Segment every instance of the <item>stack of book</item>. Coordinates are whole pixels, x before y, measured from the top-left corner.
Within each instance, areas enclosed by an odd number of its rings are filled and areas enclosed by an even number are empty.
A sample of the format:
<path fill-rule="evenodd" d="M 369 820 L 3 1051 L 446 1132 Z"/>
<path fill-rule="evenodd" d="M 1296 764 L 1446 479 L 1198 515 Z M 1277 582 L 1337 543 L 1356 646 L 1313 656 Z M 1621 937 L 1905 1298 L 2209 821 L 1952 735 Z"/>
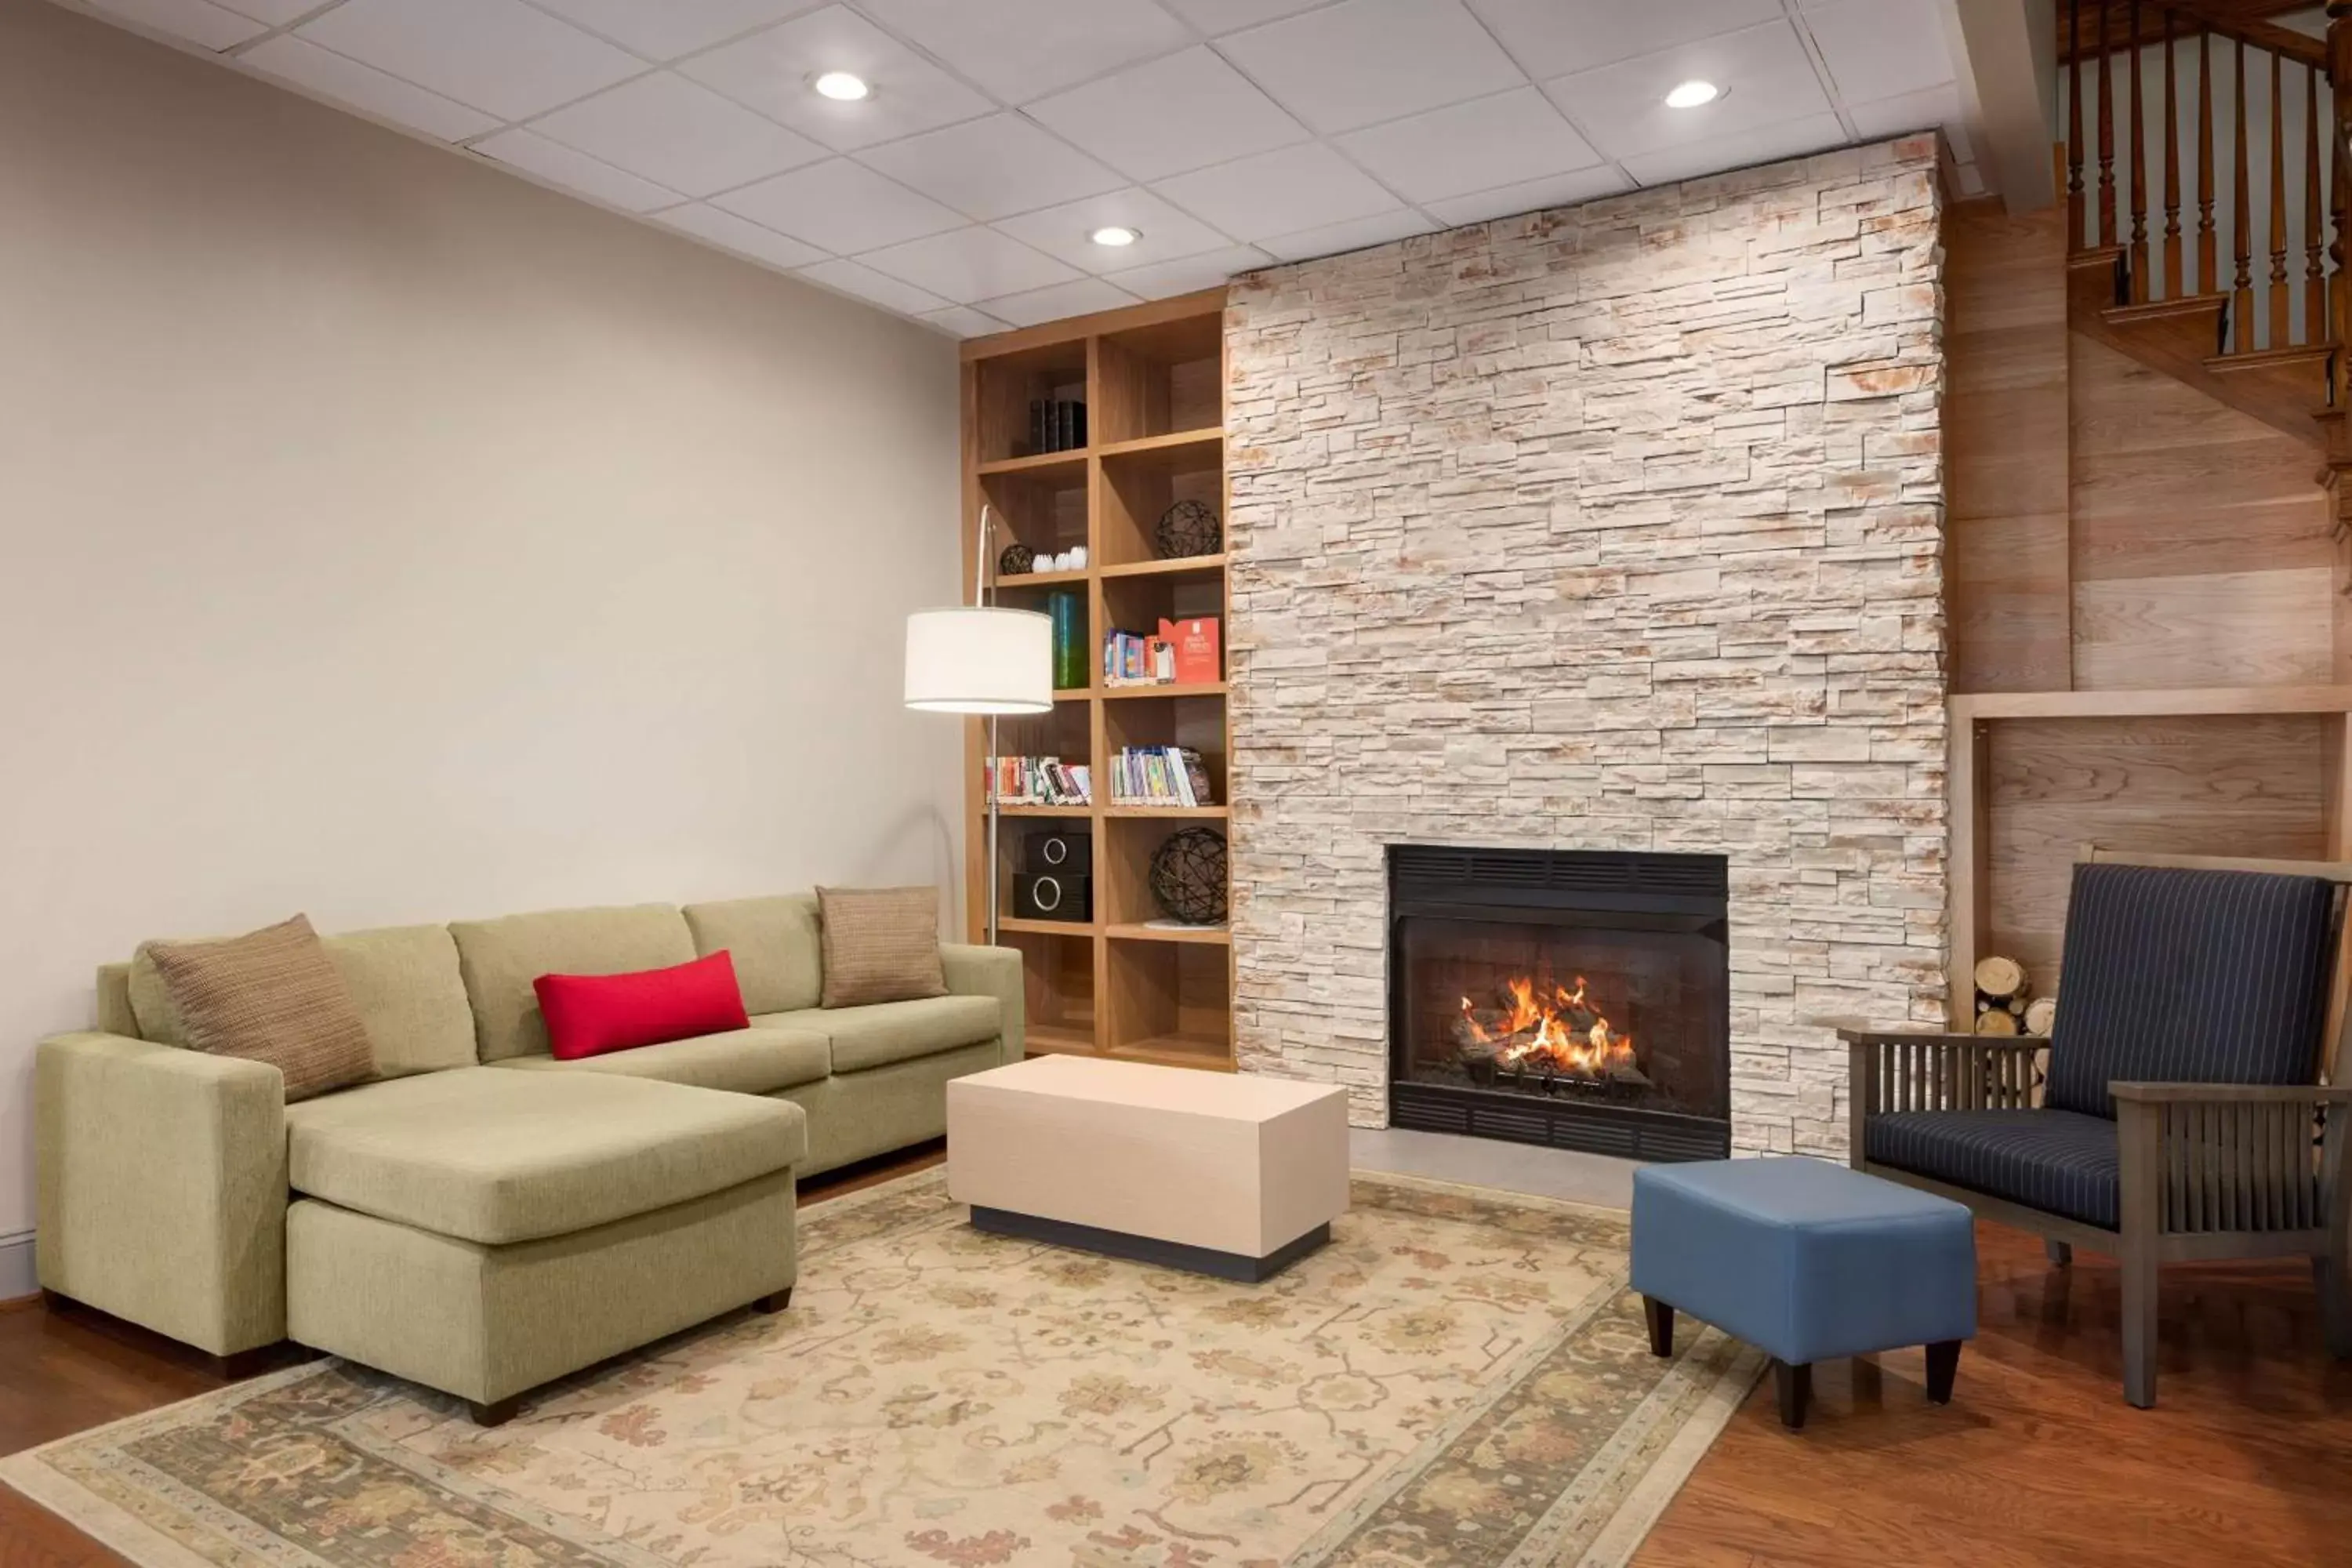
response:
<path fill-rule="evenodd" d="M 1148 636 L 1115 629 L 1106 635 L 1103 645 L 1103 679 L 1108 687 L 1169 684 L 1211 685 L 1222 679 L 1219 620 L 1215 617 L 1193 617 L 1179 621 L 1160 620 L 1156 634 Z"/>
<path fill-rule="evenodd" d="M 1057 758 L 1033 756 L 1004 756 L 994 759 L 992 786 L 999 805 L 1085 806 L 1091 803 L 1090 768 L 1084 764 L 1068 764 Z M 984 784 L 991 782 L 984 773 Z"/>
<path fill-rule="evenodd" d="M 1213 805 L 1212 786 L 1199 752 L 1188 747 L 1131 747 L 1121 749 L 1112 760 L 1111 795 L 1113 805 L 1197 807 Z"/>
<path fill-rule="evenodd" d="M 1085 403 L 1061 400 L 1036 400 L 1030 403 L 1030 446 L 1033 456 L 1081 448 L 1087 445 L 1087 409 Z"/>

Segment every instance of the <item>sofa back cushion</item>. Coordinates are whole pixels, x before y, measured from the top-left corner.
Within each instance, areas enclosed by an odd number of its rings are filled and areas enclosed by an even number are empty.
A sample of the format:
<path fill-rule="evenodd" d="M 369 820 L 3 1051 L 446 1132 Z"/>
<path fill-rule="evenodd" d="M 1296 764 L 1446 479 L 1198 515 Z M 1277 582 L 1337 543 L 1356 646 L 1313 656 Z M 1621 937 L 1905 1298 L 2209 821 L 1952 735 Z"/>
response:
<path fill-rule="evenodd" d="M 818 900 L 812 892 L 690 904 L 683 911 L 698 954 L 707 955 L 723 950 L 730 952 L 746 1007 L 751 1014 L 783 1012 L 817 1006 L 822 990 L 822 943 Z"/>
<path fill-rule="evenodd" d="M 457 947 L 446 927 L 417 924 L 343 933 L 321 938 L 321 945 L 349 990 L 368 1035 L 378 1078 L 476 1065 L 475 1022 L 460 972 Z M 186 1037 L 152 960 L 142 950 L 128 966 L 107 966 L 100 971 L 100 1024 L 110 1029 L 126 1007 L 138 1037 L 154 1043 L 186 1046 Z"/>
<path fill-rule="evenodd" d="M 2051 1046 L 2046 1102 L 2053 1108 L 2114 1118 L 2114 1081 L 2308 1085 L 2315 1080 L 2330 973 L 2333 884 L 2320 879 L 2246 872 L 2092 863 L 2076 867 L 2065 927 L 2061 991 Z"/>
<path fill-rule="evenodd" d="M 253 1059 L 279 1068 L 287 1104 L 367 1080 L 374 1068 L 366 1030 L 350 994 L 306 917 L 299 913 L 285 921 L 234 938 L 182 942 L 149 942 L 139 950 L 168 993 L 172 1016 L 190 1048 L 208 1054 Z"/>
<path fill-rule="evenodd" d="M 539 976 L 551 973 L 598 975 L 670 967 L 698 957 L 686 920 L 674 905 L 647 905 L 543 911 L 485 921 L 453 922 L 449 929 L 457 945 L 465 989 L 470 1003 L 479 1058 L 485 1063 L 550 1052 L 550 1041 L 533 985 Z"/>

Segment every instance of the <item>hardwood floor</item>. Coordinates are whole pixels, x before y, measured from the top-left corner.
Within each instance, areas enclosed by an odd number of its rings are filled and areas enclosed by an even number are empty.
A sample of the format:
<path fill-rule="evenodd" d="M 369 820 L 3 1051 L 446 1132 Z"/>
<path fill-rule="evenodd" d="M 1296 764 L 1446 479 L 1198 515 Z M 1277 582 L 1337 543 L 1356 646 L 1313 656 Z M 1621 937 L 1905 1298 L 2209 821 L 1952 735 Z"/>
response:
<path fill-rule="evenodd" d="M 2352 1364 L 2329 1362 L 2321 1347 L 2309 1275 L 2294 1265 L 2217 1267 L 2166 1274 L 2163 1379 L 2157 1410 L 2137 1412 L 2121 1402 L 2116 1271 L 2083 1254 L 2069 1276 L 2048 1267 L 2036 1239 L 1994 1226 L 1980 1228 L 1981 1328 L 1962 1355 L 1953 1405 L 1927 1405 L 1921 1352 L 1816 1368 L 1812 1412 L 1801 1435 L 1780 1428 L 1769 1379 L 1749 1399 L 1635 1557 L 1636 1568 L 1905 1568 L 2230 1564 L 2231 1568 L 2352 1566 Z M 53 1310 L 37 1301 L 0 1306 L 0 1452 L 13 1451 L 219 1386 L 196 1356 L 157 1337 L 79 1310 Z M 0 1487 L 0 1568 L 110 1568 L 123 1560 Z M 803 1203 L 870 1184 L 938 1162 L 937 1146 L 807 1184 Z"/>

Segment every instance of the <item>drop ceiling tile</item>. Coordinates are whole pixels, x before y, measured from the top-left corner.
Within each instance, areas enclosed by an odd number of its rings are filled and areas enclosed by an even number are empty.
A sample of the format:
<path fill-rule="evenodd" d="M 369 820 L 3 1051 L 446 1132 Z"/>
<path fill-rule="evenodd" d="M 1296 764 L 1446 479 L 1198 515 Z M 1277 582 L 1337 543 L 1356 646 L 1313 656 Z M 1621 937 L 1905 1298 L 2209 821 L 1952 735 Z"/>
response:
<path fill-rule="evenodd" d="M 651 60 L 667 62 L 812 8 L 824 0 L 531 0 L 541 9 L 555 13 Z"/>
<path fill-rule="evenodd" d="M 1533 78 L 1564 75 L 1754 26 L 1784 16 L 1781 0 L 1652 0 L 1643 4 L 1622 0 L 1467 0 L 1522 68 Z"/>
<path fill-rule="evenodd" d="M 850 260 L 835 259 L 800 268 L 797 275 L 899 313 L 913 316 L 939 310 L 949 303 L 921 289 Z"/>
<path fill-rule="evenodd" d="M 865 0 L 862 8 L 881 25 L 920 47 L 1007 103 L 1021 104 L 1147 58 L 1181 48 L 1193 40 L 1184 26 L 1153 0 Z"/>
<path fill-rule="evenodd" d="M 1627 171 L 1646 186 L 1666 184 L 1712 174 L 1780 161 L 1843 145 L 1847 138 L 1835 114 L 1822 112 L 1775 126 L 1746 129 L 1709 140 L 1666 148 L 1621 160 Z"/>
<path fill-rule="evenodd" d="M 1781 125 L 1832 110 L 1811 60 L 1790 22 L 1779 21 L 1543 82 L 1547 94 L 1579 124 L 1586 127 L 1601 153 L 1622 159 L 1670 148 L 1720 142 L 1744 130 Z M 1672 109 L 1663 100 L 1675 85 L 1694 79 L 1713 81 L 1724 89 L 1721 98 L 1696 109 Z"/>
<path fill-rule="evenodd" d="M 655 216 L 654 222 L 772 267 L 784 269 L 802 268 L 825 258 L 823 251 L 717 207 L 698 203 L 667 210 Z"/>
<path fill-rule="evenodd" d="M 1631 189 L 1631 182 L 1612 165 L 1602 164 L 1579 172 L 1503 186 L 1497 189 L 1429 202 L 1425 210 L 1450 226 L 1465 226 L 1517 215 L 1573 205 Z"/>
<path fill-rule="evenodd" d="M 868 253 L 859 258 L 873 268 L 943 297 L 943 302 L 971 303 L 1079 279 L 1079 271 L 992 229 L 976 226 L 947 232 Z"/>
<path fill-rule="evenodd" d="M 548 182 L 624 210 L 641 213 L 676 205 L 683 199 L 680 195 L 530 132 L 517 127 L 471 143 L 473 150 L 499 162 L 540 176 Z"/>
<path fill-rule="evenodd" d="M 713 204 L 768 227 L 839 254 L 854 254 L 963 226 L 962 216 L 847 159 L 834 159 L 719 196 Z"/>
<path fill-rule="evenodd" d="M 1107 274 L 1106 279 L 1146 300 L 1170 297 L 1223 285 L 1234 276 L 1272 265 L 1274 258 L 1255 247 L 1239 246 L 1171 261 Z"/>
<path fill-rule="evenodd" d="M 1347 155 L 1406 200 L 1418 203 L 1591 167 L 1602 160 L 1587 141 L 1574 130 L 1538 89 L 1531 86 L 1362 130 L 1336 139 Z"/>
<path fill-rule="evenodd" d="M 205 0 L 89 0 L 95 10 L 152 30 L 192 42 L 210 50 L 221 51 L 265 34 L 269 28 L 252 18 Z"/>
<path fill-rule="evenodd" d="M 1149 180 L 1307 141 L 1311 133 L 1214 51 L 1199 46 L 1030 104 L 1028 115 L 1133 179 Z"/>
<path fill-rule="evenodd" d="M 1290 111 L 1326 135 L 1523 85 L 1525 77 L 1459 0 L 1345 0 L 1339 4 L 1225 37 L 1218 49 Z"/>
<path fill-rule="evenodd" d="M 1432 232 L 1435 226 L 1421 215 L 1410 209 L 1329 225 L 1261 240 L 1260 247 L 1282 261 L 1297 261 L 1346 253 Z"/>
<path fill-rule="evenodd" d="M 1118 188 L 1123 183 L 1116 174 L 1015 113 L 1000 114 L 871 149 L 858 155 L 867 165 L 983 223 Z"/>
<path fill-rule="evenodd" d="M 323 0 L 220 0 L 228 8 L 274 27 L 287 26 L 319 9 Z"/>
<path fill-rule="evenodd" d="M 995 103 L 844 6 L 832 5 L 687 61 L 679 68 L 686 74 L 837 151 L 850 151 L 988 114 Z M 844 103 L 817 95 L 809 83 L 828 70 L 848 70 L 865 79 L 875 90 L 864 100 Z"/>
<path fill-rule="evenodd" d="M 1029 326 L 1138 303 L 1137 297 L 1100 279 L 1088 278 L 1020 294 L 983 301 L 982 309 L 1017 326 Z"/>
<path fill-rule="evenodd" d="M 497 129 L 497 119 L 312 45 L 289 33 L 265 39 L 236 58 L 241 64 L 322 97 L 446 142 L 457 142 Z"/>
<path fill-rule="evenodd" d="M 960 338 L 985 336 L 1005 330 L 1008 324 L 969 306 L 952 306 L 943 310 L 926 312 L 919 317 L 921 321 Z"/>
<path fill-rule="evenodd" d="M 1324 0 L 1162 0 L 1165 5 L 1206 35 L 1213 37 L 1294 15 L 1328 2 Z"/>
<path fill-rule="evenodd" d="M 518 0 L 346 0 L 297 29 L 308 40 L 507 121 L 521 121 L 613 84 L 645 69 L 642 60 Z"/>
<path fill-rule="evenodd" d="M 824 158 L 825 149 L 702 86 L 663 70 L 644 76 L 538 119 L 530 127 L 541 135 L 658 184 L 698 196 L 734 187 Z"/>
<path fill-rule="evenodd" d="M 1848 101 L 1887 98 L 1950 82 L 1954 75 L 1946 47 L 1943 22 L 1934 0 L 1847 0 L 1806 12 L 1805 22 L 1820 48 L 1838 93 Z"/>
<path fill-rule="evenodd" d="M 1392 212 L 1402 206 L 1394 196 L 1327 145 L 1312 143 L 1257 155 L 1157 182 L 1153 189 L 1234 238 L 1248 240 Z"/>
<path fill-rule="evenodd" d="M 1149 191 L 1132 187 L 1004 220 L 994 226 L 1001 231 L 1083 270 L 1098 274 L 1199 254 L 1229 245 L 1228 239 L 1214 229 L 1184 214 Z M 1140 235 L 1129 247 L 1110 247 L 1094 244 L 1089 237 L 1097 227 L 1124 225 Z"/>
<path fill-rule="evenodd" d="M 1951 146 L 1955 162 L 1965 164 L 1974 163 L 1974 151 L 1965 127 L 1963 112 L 1956 85 L 1948 84 L 1849 107 L 1848 113 L 1858 133 L 1866 140 L 1878 140 L 1939 127 Z"/>

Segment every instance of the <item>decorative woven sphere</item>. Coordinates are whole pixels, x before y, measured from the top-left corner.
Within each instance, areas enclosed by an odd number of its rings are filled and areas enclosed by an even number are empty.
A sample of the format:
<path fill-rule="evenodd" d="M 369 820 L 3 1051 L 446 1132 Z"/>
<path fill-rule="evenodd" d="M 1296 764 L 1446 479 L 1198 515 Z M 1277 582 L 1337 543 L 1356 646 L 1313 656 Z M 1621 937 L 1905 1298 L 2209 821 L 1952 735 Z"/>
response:
<path fill-rule="evenodd" d="M 1017 575 L 1029 574 L 1034 566 L 1035 553 L 1030 546 L 1016 541 L 1006 546 L 1000 555 L 998 568 L 1000 575 Z"/>
<path fill-rule="evenodd" d="M 1217 924 L 1227 919 L 1227 846 L 1224 835 L 1213 829 L 1192 826 L 1171 835 L 1156 849 L 1150 866 L 1149 885 L 1155 902 L 1169 918 L 1192 924 Z"/>
<path fill-rule="evenodd" d="M 1160 559 L 1173 559 L 1215 554 L 1222 547 L 1221 519 L 1213 510 L 1196 500 L 1178 500 L 1162 514 L 1155 526 L 1154 543 Z"/>

